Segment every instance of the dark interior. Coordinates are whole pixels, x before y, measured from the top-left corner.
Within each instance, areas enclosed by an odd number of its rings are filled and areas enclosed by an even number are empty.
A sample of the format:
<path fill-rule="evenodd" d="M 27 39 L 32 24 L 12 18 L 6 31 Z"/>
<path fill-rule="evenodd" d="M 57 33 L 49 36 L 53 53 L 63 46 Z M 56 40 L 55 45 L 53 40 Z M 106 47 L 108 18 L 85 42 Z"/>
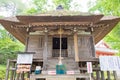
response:
<path fill-rule="evenodd" d="M 59 57 L 60 53 L 59 55 L 60 51 L 60 38 L 56 37 L 53 37 L 53 45 L 52 43 L 53 46 L 52 57 Z M 68 47 L 67 42 L 67 38 L 66 37 L 62 37 L 61 40 L 61 46 L 62 50 L 61 53 L 62 51 L 61 56 L 64 57 L 68 57 L 67 49 Z"/>
<path fill-rule="evenodd" d="M 53 49 L 60 49 L 60 38 L 56 37 L 53 37 Z M 67 49 L 67 38 L 65 37 L 63 37 L 61 41 L 62 41 L 61 44 L 62 49 Z"/>

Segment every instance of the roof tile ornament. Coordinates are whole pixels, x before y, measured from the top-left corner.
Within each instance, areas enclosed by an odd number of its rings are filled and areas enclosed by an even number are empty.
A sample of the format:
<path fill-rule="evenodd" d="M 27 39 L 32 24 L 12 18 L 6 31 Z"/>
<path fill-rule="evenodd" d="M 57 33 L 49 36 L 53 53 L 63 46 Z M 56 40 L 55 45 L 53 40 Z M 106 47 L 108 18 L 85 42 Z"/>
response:
<path fill-rule="evenodd" d="M 55 9 L 58 10 L 63 10 L 64 9 L 62 5 L 60 5 Z"/>

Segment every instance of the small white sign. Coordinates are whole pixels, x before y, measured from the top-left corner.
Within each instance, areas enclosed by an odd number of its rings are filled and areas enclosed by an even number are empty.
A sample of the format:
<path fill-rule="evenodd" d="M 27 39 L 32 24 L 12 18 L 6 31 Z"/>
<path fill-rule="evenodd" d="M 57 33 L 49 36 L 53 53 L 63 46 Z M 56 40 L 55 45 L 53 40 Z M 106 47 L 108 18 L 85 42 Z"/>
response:
<path fill-rule="evenodd" d="M 36 66 L 36 70 L 41 70 L 41 66 Z"/>
<path fill-rule="evenodd" d="M 75 74 L 75 72 L 73 71 L 67 71 L 67 74 Z"/>
<path fill-rule="evenodd" d="M 17 60 L 17 64 L 32 64 L 33 56 L 33 54 L 18 54 Z"/>
<path fill-rule="evenodd" d="M 54 71 L 48 71 L 48 74 L 51 75 L 56 75 L 56 71 L 52 70 Z"/>
<path fill-rule="evenodd" d="M 92 62 L 87 62 L 87 71 L 88 73 L 92 73 Z"/>

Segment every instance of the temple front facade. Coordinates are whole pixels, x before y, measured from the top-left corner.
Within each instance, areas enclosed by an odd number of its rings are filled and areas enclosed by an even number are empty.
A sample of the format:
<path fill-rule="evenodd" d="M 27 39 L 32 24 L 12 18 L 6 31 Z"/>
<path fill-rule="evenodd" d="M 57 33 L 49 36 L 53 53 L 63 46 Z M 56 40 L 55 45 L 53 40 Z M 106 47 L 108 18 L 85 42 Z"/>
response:
<path fill-rule="evenodd" d="M 56 70 L 56 65 L 59 64 L 64 64 L 66 67 L 66 71 L 72 71 L 75 73 L 71 76 L 77 76 L 76 78 L 70 79 L 68 75 L 64 73 L 63 77 L 66 76 L 68 77 L 64 80 L 83 80 L 83 78 L 87 78 L 87 76 L 85 76 L 87 72 L 86 66 L 86 62 L 92 62 L 93 66 L 93 70 L 96 74 L 96 76 L 92 75 L 92 78 L 94 78 L 98 80 L 104 80 L 104 74 L 99 68 L 99 62 L 98 58 L 95 58 L 95 49 L 94 45 L 98 42 L 108 33 L 115 27 L 120 20 L 120 18 L 115 16 L 106 16 L 99 14 L 92 14 L 77 12 L 68 11 L 60 10 L 56 10 L 58 11 L 54 11 L 43 13 L 42 13 L 35 15 L 21 15 L 13 17 L 1 19 L 0 20 L 1 25 L 3 25 L 6 30 L 7 30 L 20 41 L 26 46 L 25 52 L 35 52 L 34 56 L 33 57 L 33 62 L 32 66 L 31 73 L 30 72 L 28 77 L 32 80 L 37 80 L 37 78 L 42 78 L 49 80 L 63 80 L 62 75 L 60 78 L 62 79 L 52 78 L 45 78 L 49 76 L 47 73 L 48 71 L 52 71 Z M 33 76 L 32 71 L 36 70 L 35 69 L 35 66 L 39 66 L 38 65 L 42 67 L 42 72 L 41 74 L 36 76 L 35 73 Z M 11 80 L 14 79 L 13 74 Z M 16 70 L 12 70 L 13 73 Z M 59 77 L 59 74 L 55 76 Z M 84 75 L 81 78 L 80 75 Z M 109 78 L 110 74 L 109 76 L 108 74 L 108 80 Z M 100 74 L 102 75 L 100 77 L 99 73 Z M 15 76 L 15 78 L 17 77 L 19 76 Z"/>

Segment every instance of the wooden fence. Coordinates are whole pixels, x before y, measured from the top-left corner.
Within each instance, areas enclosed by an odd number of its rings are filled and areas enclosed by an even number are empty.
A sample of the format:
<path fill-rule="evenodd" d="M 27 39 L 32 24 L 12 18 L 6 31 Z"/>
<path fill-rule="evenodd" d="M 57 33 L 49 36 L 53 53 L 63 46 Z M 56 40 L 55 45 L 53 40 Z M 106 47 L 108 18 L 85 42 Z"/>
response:
<path fill-rule="evenodd" d="M 102 71 L 100 70 L 99 59 L 97 58 L 88 58 L 90 59 L 82 58 L 84 59 L 80 59 L 79 66 L 80 72 L 82 73 L 86 73 L 87 71 L 86 61 L 87 62 L 92 62 L 93 72 L 91 75 L 92 79 L 95 80 L 117 80 L 116 76 L 116 72 L 114 71 Z M 24 80 L 24 77 L 30 77 L 30 73 L 24 75 L 24 73 L 22 74 L 17 74 L 16 71 L 16 60 L 8 60 L 6 72 L 6 75 L 5 80 L 9 80 L 7 79 L 14 80 L 22 80 L 20 79 Z M 34 71 L 36 65 L 42 66 L 43 64 L 43 60 L 33 60 L 32 71 Z M 86 80 L 84 79 L 76 79 L 79 80 Z"/>

